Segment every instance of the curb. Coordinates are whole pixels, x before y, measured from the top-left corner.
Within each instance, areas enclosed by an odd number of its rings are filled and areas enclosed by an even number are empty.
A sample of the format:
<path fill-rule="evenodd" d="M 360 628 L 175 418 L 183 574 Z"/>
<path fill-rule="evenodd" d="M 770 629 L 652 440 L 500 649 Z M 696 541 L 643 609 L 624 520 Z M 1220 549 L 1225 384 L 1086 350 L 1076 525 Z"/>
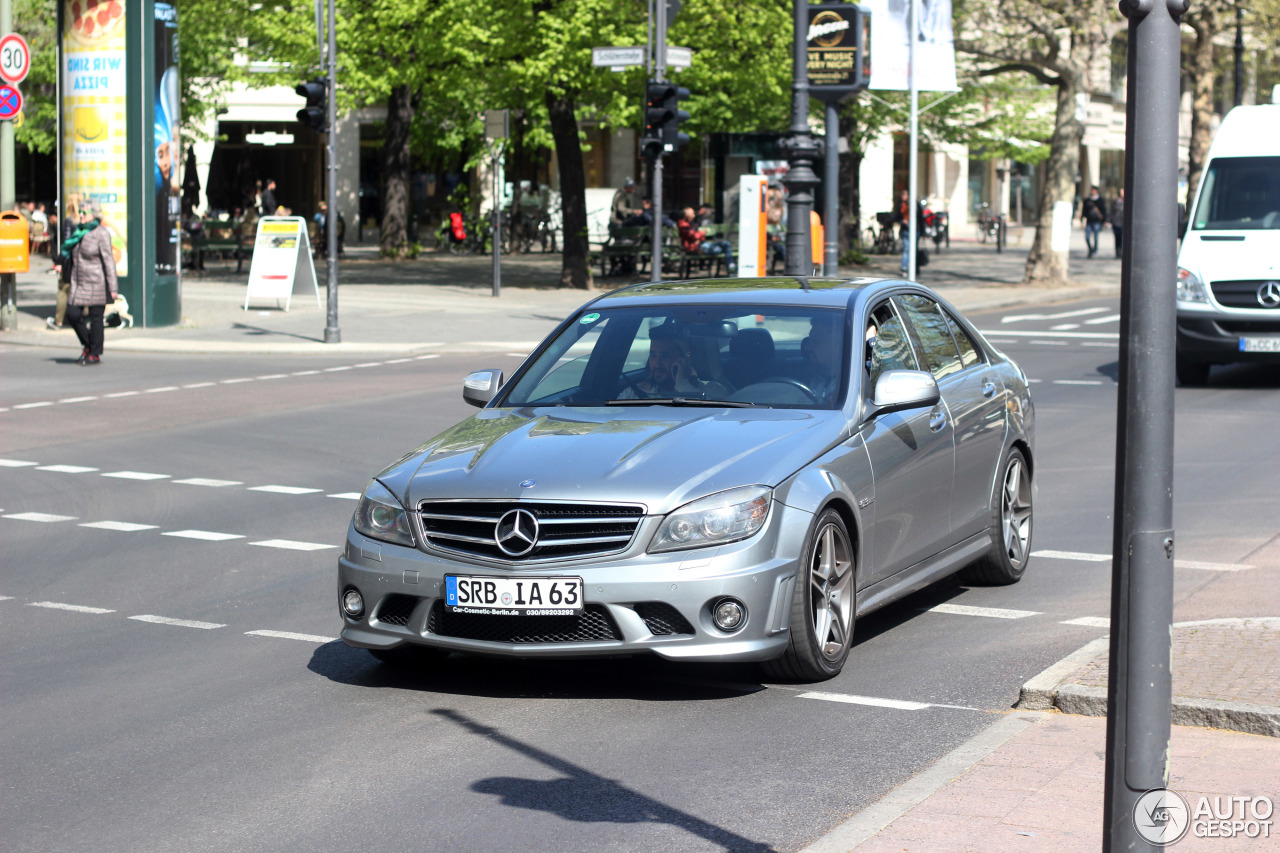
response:
<path fill-rule="evenodd" d="M 1021 687 L 1019 698 L 1013 707 L 1019 710 L 1036 711 L 1056 710 L 1069 715 L 1107 717 L 1108 693 L 1106 689 L 1075 684 L 1069 680 L 1083 667 L 1109 654 L 1109 637 L 1102 637 L 1089 643 L 1028 681 Z M 1272 737 L 1280 737 L 1280 707 L 1240 702 L 1229 702 L 1174 695 L 1171 702 L 1172 724 L 1216 728 Z M 1243 624 L 1259 620 L 1223 619 L 1197 622 L 1175 623 L 1174 628 L 1207 625 Z"/>

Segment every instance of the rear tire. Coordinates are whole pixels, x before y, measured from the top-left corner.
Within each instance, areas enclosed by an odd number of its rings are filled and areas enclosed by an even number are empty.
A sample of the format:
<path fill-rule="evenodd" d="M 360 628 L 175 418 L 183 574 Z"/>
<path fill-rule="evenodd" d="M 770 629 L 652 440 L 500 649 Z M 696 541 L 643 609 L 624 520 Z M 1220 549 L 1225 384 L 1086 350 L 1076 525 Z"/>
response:
<path fill-rule="evenodd" d="M 1030 555 L 1033 511 L 1031 473 L 1023 452 L 1017 448 L 1009 448 L 1000 468 L 1001 475 L 991 506 L 991 525 L 995 540 L 990 551 L 965 569 L 962 577 L 969 582 L 986 585 L 1006 585 L 1018 582 L 1024 574 Z"/>
<path fill-rule="evenodd" d="M 839 674 L 851 649 L 854 625 L 856 582 L 854 551 L 843 519 L 835 510 L 827 509 L 815 521 L 804 551 L 804 559 L 797 574 L 791 612 L 789 644 L 781 657 L 761 664 L 767 676 L 777 681 L 808 682 L 827 680 Z"/>
<path fill-rule="evenodd" d="M 1179 383 L 1184 386 L 1191 387 L 1203 386 L 1208 383 L 1211 367 L 1208 363 L 1190 361 L 1178 356 L 1175 365 L 1176 375 Z"/>

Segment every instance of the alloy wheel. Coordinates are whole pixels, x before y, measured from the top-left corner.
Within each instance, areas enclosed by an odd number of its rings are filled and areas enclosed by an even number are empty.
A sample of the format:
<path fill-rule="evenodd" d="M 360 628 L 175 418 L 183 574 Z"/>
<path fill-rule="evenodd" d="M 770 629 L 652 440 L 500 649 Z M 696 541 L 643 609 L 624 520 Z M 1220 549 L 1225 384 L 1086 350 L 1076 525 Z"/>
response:
<path fill-rule="evenodd" d="M 1026 467 L 1022 459 L 1016 456 L 1010 460 L 1004 480 L 1001 503 L 1001 525 L 1005 555 L 1014 568 L 1020 569 L 1026 565 L 1031 534 L 1032 514 L 1031 483 Z"/>
<path fill-rule="evenodd" d="M 835 524 L 827 523 L 818 533 L 810 564 L 810 615 L 812 620 L 813 634 L 817 649 L 827 661 L 837 662 L 842 659 L 851 641 L 854 597 L 852 549 L 846 536 Z"/>

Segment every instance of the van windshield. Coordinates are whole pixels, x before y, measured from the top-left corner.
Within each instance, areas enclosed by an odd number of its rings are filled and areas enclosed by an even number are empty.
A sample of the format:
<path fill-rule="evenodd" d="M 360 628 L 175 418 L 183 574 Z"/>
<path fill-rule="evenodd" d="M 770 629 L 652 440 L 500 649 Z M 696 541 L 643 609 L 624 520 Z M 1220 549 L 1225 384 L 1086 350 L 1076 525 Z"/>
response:
<path fill-rule="evenodd" d="M 1280 156 L 1263 157 L 1214 158 L 1211 162 L 1203 180 L 1199 201 L 1192 224 L 1192 230 L 1280 229 Z"/>

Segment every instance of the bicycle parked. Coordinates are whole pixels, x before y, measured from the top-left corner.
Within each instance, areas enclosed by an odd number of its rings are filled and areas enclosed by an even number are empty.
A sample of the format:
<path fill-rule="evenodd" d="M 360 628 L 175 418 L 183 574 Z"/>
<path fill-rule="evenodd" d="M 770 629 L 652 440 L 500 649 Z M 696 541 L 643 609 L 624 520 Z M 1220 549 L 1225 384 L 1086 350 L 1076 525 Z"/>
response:
<path fill-rule="evenodd" d="M 897 254 L 902 252 L 902 244 L 896 233 L 895 216 L 893 211 L 876 213 L 877 226 L 868 227 L 863 233 L 863 243 L 872 254 Z"/>
<path fill-rule="evenodd" d="M 979 237 L 983 243 L 990 241 L 995 242 L 998 253 L 1002 252 L 1007 240 L 1007 222 L 1004 214 L 996 214 L 990 210 L 989 204 L 984 202 L 980 207 L 978 219 Z"/>

